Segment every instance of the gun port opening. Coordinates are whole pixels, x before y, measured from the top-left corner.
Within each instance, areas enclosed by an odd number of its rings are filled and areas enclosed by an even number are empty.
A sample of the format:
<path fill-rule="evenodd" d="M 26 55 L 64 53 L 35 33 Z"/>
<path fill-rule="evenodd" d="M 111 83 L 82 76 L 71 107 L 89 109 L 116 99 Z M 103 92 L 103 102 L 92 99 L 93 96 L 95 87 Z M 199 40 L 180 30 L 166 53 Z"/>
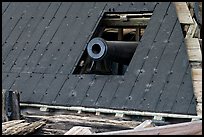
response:
<path fill-rule="evenodd" d="M 143 35 L 150 19 L 153 13 L 148 13 L 144 12 L 144 13 L 138 12 L 140 13 L 105 13 L 99 22 L 93 34 L 89 40 L 79 60 L 78 61 L 76 66 L 73 71 L 73 74 L 87 74 L 108 75 L 124 75 L 129 65 Z"/>

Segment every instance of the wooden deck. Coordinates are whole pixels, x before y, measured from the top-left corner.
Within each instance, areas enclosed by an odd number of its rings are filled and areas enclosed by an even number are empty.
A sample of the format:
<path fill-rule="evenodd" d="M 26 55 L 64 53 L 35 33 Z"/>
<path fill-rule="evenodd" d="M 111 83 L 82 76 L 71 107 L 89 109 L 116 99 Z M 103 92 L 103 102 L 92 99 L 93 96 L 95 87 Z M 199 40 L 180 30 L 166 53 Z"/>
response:
<path fill-rule="evenodd" d="M 187 2 L 176 2 L 174 3 L 176 7 L 177 13 L 180 23 L 187 26 L 188 30 L 185 38 L 185 42 L 187 47 L 188 58 L 190 63 L 191 63 L 192 67 L 191 72 L 192 70 L 192 76 L 194 91 L 194 93 L 196 100 L 197 107 L 196 105 L 197 114 L 198 116 L 202 116 L 202 55 L 200 43 L 199 44 L 199 39 L 194 36 L 196 30 L 198 26 L 194 18 L 191 17 L 190 11 L 186 3 Z"/>
<path fill-rule="evenodd" d="M 65 2 L 34 2 L 36 3 L 26 2 L 21 3 L 15 2 L 6 2 L 2 4 L 2 88 L 7 90 L 11 89 L 20 91 L 21 102 L 26 103 L 54 105 L 60 105 L 70 107 L 102 108 L 129 111 L 144 111 L 148 112 L 193 115 L 197 114 L 196 109 L 194 93 L 192 81 L 191 68 L 188 58 L 187 50 L 181 26 L 176 13 L 176 9 L 173 3 L 169 2 L 94 2 L 87 3 Z M 86 48 L 86 44 L 91 40 L 92 36 L 102 17 L 105 12 L 115 13 L 116 12 L 132 12 L 136 13 L 147 12 L 153 13 L 149 21 L 142 38 L 124 76 L 118 75 L 97 75 L 93 74 L 87 75 L 73 75 L 72 73 L 75 68 L 78 61 Z M 195 58 L 194 55 L 189 54 Z"/>

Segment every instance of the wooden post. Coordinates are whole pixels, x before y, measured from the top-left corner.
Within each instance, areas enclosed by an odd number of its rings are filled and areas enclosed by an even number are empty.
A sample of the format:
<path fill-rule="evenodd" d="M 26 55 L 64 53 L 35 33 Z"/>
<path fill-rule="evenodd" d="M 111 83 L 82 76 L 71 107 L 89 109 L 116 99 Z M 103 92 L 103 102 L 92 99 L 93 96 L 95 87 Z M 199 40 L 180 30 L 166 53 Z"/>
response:
<path fill-rule="evenodd" d="M 6 90 L 4 88 L 2 91 L 2 122 L 4 122 L 8 121 L 8 116 L 7 118 L 6 112 L 5 99 L 5 94 Z"/>
<path fill-rule="evenodd" d="M 20 97 L 18 92 L 17 91 L 7 90 L 3 90 L 2 93 L 2 122 L 13 120 L 19 120 L 20 118 Z"/>

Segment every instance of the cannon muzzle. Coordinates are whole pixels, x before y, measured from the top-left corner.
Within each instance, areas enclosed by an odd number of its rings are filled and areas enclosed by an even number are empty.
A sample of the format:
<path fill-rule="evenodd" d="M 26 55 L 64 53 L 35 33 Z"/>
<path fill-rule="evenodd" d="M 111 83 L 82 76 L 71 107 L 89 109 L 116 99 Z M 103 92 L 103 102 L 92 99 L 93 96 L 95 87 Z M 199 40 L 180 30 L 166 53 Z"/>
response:
<path fill-rule="evenodd" d="M 92 59 L 97 61 L 98 60 L 106 59 L 111 60 L 115 62 L 127 65 L 130 62 L 133 55 L 137 47 L 138 43 L 139 42 L 131 41 L 106 41 L 103 39 L 98 37 L 93 39 L 88 43 L 87 50 L 88 54 Z"/>

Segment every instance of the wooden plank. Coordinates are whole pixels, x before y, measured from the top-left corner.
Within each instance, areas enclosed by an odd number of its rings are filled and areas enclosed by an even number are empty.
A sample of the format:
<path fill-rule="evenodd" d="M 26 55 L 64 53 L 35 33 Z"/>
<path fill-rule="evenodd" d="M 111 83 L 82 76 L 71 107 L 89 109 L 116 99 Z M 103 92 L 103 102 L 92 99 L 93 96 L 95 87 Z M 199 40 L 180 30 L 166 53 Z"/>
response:
<path fill-rule="evenodd" d="M 40 102 L 42 103 L 55 104 L 56 102 L 55 103 L 55 98 L 56 98 L 60 90 L 64 84 L 65 80 L 66 82 L 67 76 L 65 75 L 56 74 L 53 81 L 51 83 L 49 87 L 44 94 L 45 95 L 41 98 Z"/>
<path fill-rule="evenodd" d="M 98 116 L 94 116 L 76 115 L 56 115 L 50 116 L 38 115 L 34 114 L 30 115 L 24 114 L 23 116 L 27 117 L 28 118 L 39 118 L 43 120 L 46 120 L 51 121 L 56 123 L 59 122 L 68 122 L 78 124 L 82 124 L 88 126 L 91 124 L 93 127 L 93 125 L 98 126 L 116 126 L 126 128 L 133 128 L 141 124 L 141 122 L 129 120 L 116 120 L 108 118 Z"/>
<path fill-rule="evenodd" d="M 15 65 L 14 64 L 14 63 L 11 63 L 8 61 L 10 64 L 13 64 L 13 66 L 12 67 L 17 65 L 18 65 L 19 62 L 18 57 L 19 56 L 27 51 L 27 49 L 30 49 L 29 44 L 30 41 L 35 30 L 39 23 L 40 17 L 41 19 L 43 15 L 47 8 L 48 8 L 49 4 L 49 3 L 44 2 L 46 3 L 40 3 L 39 7 L 36 9 L 35 10 L 30 18 L 30 19 L 27 25 L 26 26 L 25 31 L 24 29 L 22 33 L 20 37 L 19 35 L 18 43 L 15 43 L 14 47 L 13 45 L 13 49 L 15 49 L 12 55 L 12 52 L 9 53 L 9 57 L 11 53 L 12 56 L 13 61 L 12 59 L 12 61 L 16 63 L 15 64 Z"/>
<path fill-rule="evenodd" d="M 2 16 L 8 8 L 10 4 L 10 2 L 2 2 Z"/>
<path fill-rule="evenodd" d="M 52 35 L 51 32 L 47 31 L 48 32 L 44 34 L 47 38 L 49 36 L 45 35 L 48 33 L 48 34 L 52 36 L 51 39 L 46 41 L 50 42 L 51 40 L 52 44 L 47 45 L 47 47 L 40 53 L 43 54 L 38 60 L 39 65 L 36 66 L 34 72 L 43 73 L 45 73 L 45 71 L 47 68 L 48 67 L 52 67 L 52 65 L 50 61 L 54 56 L 54 55 L 58 54 L 61 44 L 62 46 L 59 36 L 58 38 L 59 33 L 61 37 L 63 33 L 64 34 L 62 31 L 62 24 L 63 24 L 65 19 L 64 16 L 66 16 L 67 12 L 70 8 L 71 7 L 71 3 L 63 3 L 62 5 L 55 16 L 52 16 L 55 18 L 50 25 L 49 24 L 50 29 L 54 30 L 54 34 Z M 55 30 L 55 26 L 57 29 Z M 64 28 L 63 29 L 64 31 Z"/>
<path fill-rule="evenodd" d="M 197 114 L 198 116 L 202 116 L 202 103 L 198 103 L 196 107 Z"/>
<path fill-rule="evenodd" d="M 21 53 L 18 57 L 16 61 L 18 63 L 16 63 L 17 65 L 13 67 L 11 71 L 14 72 L 21 72 L 24 68 L 24 67 L 28 69 L 28 65 L 29 65 L 28 61 L 33 52 L 35 52 L 37 47 L 41 46 L 40 40 L 45 32 L 45 28 L 47 28 L 47 25 L 48 27 L 51 20 L 51 19 L 59 6 L 59 3 L 51 3 L 51 5 L 50 3 L 44 12 L 43 10 L 43 14 L 42 16 L 36 19 L 37 25 L 33 31 L 30 33 L 32 34 L 30 38 L 26 43 L 27 43 L 26 46 L 25 51 Z M 43 46 L 45 46 L 44 44 Z M 27 72 L 26 70 L 25 72 Z"/>
<path fill-rule="evenodd" d="M 86 44 L 89 40 L 94 32 L 94 31 L 98 24 L 101 19 L 104 12 L 105 6 L 106 8 L 106 3 L 96 3 L 94 9 L 90 10 L 88 19 L 84 22 L 85 27 L 82 28 L 78 36 L 72 44 L 72 48 L 71 49 L 69 49 L 73 51 L 69 53 L 64 62 L 64 66 L 59 69 L 59 72 L 63 74 L 70 74 L 73 69 L 75 68 L 77 61 L 85 49 L 86 48 Z"/>
<path fill-rule="evenodd" d="M 202 69 L 192 69 L 192 79 L 195 81 L 202 81 Z"/>
<path fill-rule="evenodd" d="M 24 67 L 23 71 L 26 72 L 35 72 L 36 67 L 40 65 L 40 63 L 39 61 L 45 53 L 43 52 L 46 52 L 46 48 L 53 46 L 52 40 L 58 29 L 62 19 L 63 19 L 65 12 L 67 7 L 63 7 L 62 3 L 59 3 L 59 7 L 57 9 L 51 17 L 50 21 L 49 19 L 49 24 L 45 27 L 51 29 L 44 29 L 43 27 L 43 33 L 41 37 L 38 42 L 40 42 L 40 44 L 37 44 L 35 48 L 29 58 L 27 62 L 28 65 Z"/>
<path fill-rule="evenodd" d="M 138 80 L 135 84 L 130 95 L 132 98 L 127 101 L 126 107 L 128 108 L 129 106 L 132 108 L 136 107 L 139 110 L 154 111 L 156 105 L 158 101 L 159 95 L 159 91 L 161 91 L 161 87 L 165 84 L 164 82 L 166 78 L 168 75 L 168 71 L 170 71 L 172 65 L 175 57 L 180 45 L 175 43 L 181 43 L 182 39 L 182 37 L 178 37 L 181 35 L 179 23 L 176 17 L 176 14 L 174 10 L 173 5 L 170 5 L 168 12 L 167 11 L 168 14 L 164 19 L 163 23 L 155 39 L 155 41 L 152 45 L 153 48 L 149 51 L 148 57 L 145 61 L 143 67 L 144 72 L 143 73 L 139 75 Z M 171 19 L 171 23 L 169 25 L 169 23 Z M 155 71 L 157 71 L 156 75 Z"/>
<path fill-rule="evenodd" d="M 21 120 L 16 122 L 15 120 L 14 123 L 16 125 L 11 126 L 7 128 L 5 128 L 7 124 L 1 124 L 3 125 L 2 128 L 5 129 L 2 133 L 2 135 L 26 135 L 32 133 L 44 125 L 45 125 L 45 122 L 41 121 L 38 121 L 30 123 L 25 122 Z"/>
<path fill-rule="evenodd" d="M 122 108 L 127 100 L 131 100 L 131 98 L 129 98 L 130 93 L 138 77 L 142 72 L 141 70 L 145 61 L 145 56 L 146 58 L 148 54 L 150 49 L 151 49 L 152 44 L 156 37 L 161 27 L 162 21 L 158 21 L 161 20 L 163 20 L 164 17 L 166 12 L 167 12 L 168 8 L 170 5 L 169 3 L 162 3 L 158 5 L 157 5 L 147 27 L 143 36 L 141 40 L 141 42 L 138 46 L 128 67 L 128 71 L 125 74 L 124 78 L 124 82 L 121 82 L 112 100 L 110 107 L 113 108 Z M 150 26 L 154 24 L 154 27 Z M 130 105 L 127 107 L 131 108 Z M 136 94 L 135 90 L 134 93 Z M 138 91 L 140 90 L 139 88 Z"/>
<path fill-rule="evenodd" d="M 185 38 L 185 44 L 188 50 L 193 49 L 200 49 L 200 45 L 199 40 L 198 38 Z"/>
<path fill-rule="evenodd" d="M 75 126 L 73 127 L 63 135 L 90 135 L 94 132 L 91 131 L 91 127 L 85 127 L 79 126 Z"/>
<path fill-rule="evenodd" d="M 158 101 L 156 106 L 154 106 L 157 111 L 162 112 L 172 113 L 172 107 L 175 102 L 175 97 L 176 97 L 179 90 L 179 88 L 182 83 L 183 78 L 186 72 L 190 71 L 190 69 L 187 71 L 188 66 L 188 62 L 186 50 L 183 42 L 179 47 L 176 54 L 177 54 L 174 58 L 174 60 L 170 70 L 166 73 L 166 78 L 162 81 L 165 82 L 165 83 L 163 87 L 157 84 L 158 85 L 154 85 L 151 87 L 157 89 L 157 91 L 161 93 L 158 94 L 160 94 L 158 100 L 156 101 Z M 156 77 L 158 79 L 159 77 L 159 73 Z M 188 79 L 186 80 L 191 82 L 191 79 Z M 164 75 L 164 74 L 161 74 L 161 76 Z M 192 94 L 193 96 L 193 92 L 192 90 Z M 168 58 L 167 56 L 166 61 Z M 182 89 L 185 90 L 187 89 Z M 186 105 L 185 103 L 184 105 Z M 167 54 L 168 56 L 168 53 Z M 161 64 L 162 66 L 162 63 Z"/>
<path fill-rule="evenodd" d="M 32 93 L 32 95 L 31 93 L 28 100 L 30 101 L 28 102 L 36 102 L 40 103 L 40 101 L 46 91 L 49 87 L 55 76 L 54 74 L 43 74 L 39 81 L 35 87 Z"/>
<path fill-rule="evenodd" d="M 139 130 L 126 130 L 116 131 L 100 133 L 96 133 L 93 135 L 202 135 L 202 121 L 195 121 L 193 122 L 188 122 L 184 123 L 174 124 L 163 126 L 154 127 L 146 128 Z"/>
<path fill-rule="evenodd" d="M 75 88 L 79 81 L 80 77 L 76 75 L 69 75 L 62 87 L 59 92 L 57 96 L 54 100 L 56 103 L 56 104 L 61 105 L 66 104 L 68 100 L 70 100 L 73 96 L 73 92 Z"/>
<path fill-rule="evenodd" d="M 75 87 L 70 93 L 66 100 L 66 104 L 70 106 L 70 105 L 79 106 L 83 106 L 82 102 L 84 98 L 86 98 L 88 96 L 87 92 L 91 85 L 92 86 L 94 84 L 95 78 L 94 80 L 95 76 L 96 75 L 85 75 L 81 77 L 79 77 L 79 81 L 78 81 L 76 86 Z"/>
<path fill-rule="evenodd" d="M 194 93 L 195 97 L 197 102 L 202 103 L 202 81 L 193 81 Z"/>
<path fill-rule="evenodd" d="M 42 74 L 37 74 L 33 73 L 35 74 L 29 73 L 31 74 L 27 73 L 20 73 L 18 77 L 15 79 L 15 83 L 12 85 L 11 89 L 14 89 L 20 92 L 20 97 L 21 95 L 20 101 L 24 102 L 29 101 L 30 96 L 32 93 L 37 84 L 42 76 Z"/>
<path fill-rule="evenodd" d="M 189 61 L 195 61 L 202 62 L 202 57 L 201 50 L 199 49 L 189 49 L 191 50 L 187 50 L 188 54 Z"/>
<path fill-rule="evenodd" d="M 113 97 L 114 93 L 117 89 L 118 86 L 121 81 L 122 83 L 122 78 L 119 76 L 110 76 L 108 81 L 106 82 L 102 92 L 101 92 L 97 101 L 96 102 L 96 106 L 99 107 L 103 107 L 107 108 L 110 104 Z"/>
<path fill-rule="evenodd" d="M 153 127 L 152 122 L 152 120 L 145 120 L 145 121 L 133 129 L 135 130 L 139 130 L 144 128 Z"/>
<path fill-rule="evenodd" d="M 15 22 L 12 23 L 15 23 L 16 24 L 11 24 L 12 26 L 9 26 L 9 29 L 8 27 L 6 31 L 9 31 L 10 29 L 10 32 L 2 32 L 2 38 L 4 41 L 2 49 L 3 53 L 2 56 L 3 54 L 3 60 L 4 62 L 6 58 L 10 52 L 14 50 L 14 46 L 20 41 L 18 40 L 21 35 L 22 34 L 25 27 L 23 27 L 27 25 L 27 21 L 29 21 L 30 20 L 29 15 L 30 17 L 33 11 L 34 11 L 38 4 L 39 3 L 35 3 L 32 7 L 29 7 L 28 5 L 24 5 L 22 3 L 21 7 L 23 5 L 23 7 L 18 9 L 23 9 L 27 12 L 23 13 L 23 11 L 20 12 L 22 12 L 20 16 L 18 17 L 18 14 L 17 14 L 19 10 L 16 11 L 15 16 L 15 17 L 13 20 L 17 20 L 15 19 L 16 18 L 20 18 Z M 10 25 L 10 22 L 12 22 L 12 21 L 12 19 L 8 24 Z M 28 10 L 28 6 L 30 9 L 31 10 Z M 25 10 L 24 7 L 27 7 Z M 2 29 L 6 29 L 4 28 L 2 27 Z"/>
<path fill-rule="evenodd" d="M 88 16 L 88 10 L 90 10 L 93 8 L 94 4 L 95 3 L 86 3 L 85 5 L 81 5 L 82 10 L 83 8 L 83 13 L 80 12 L 78 3 L 73 3 L 71 7 L 66 15 L 66 19 L 65 20 L 61 26 L 61 34 L 59 31 L 59 34 L 54 37 L 54 40 L 59 41 L 59 38 L 63 43 L 64 44 L 60 44 L 59 47 L 60 51 L 56 54 L 53 57 L 50 62 L 51 65 L 52 63 L 52 66 L 48 66 L 46 71 L 44 72 L 47 73 L 57 73 L 60 68 L 64 66 L 65 60 L 67 56 L 69 56 L 69 54 L 73 45 L 74 41 L 77 37 L 80 37 L 81 30 L 82 30 L 84 25 L 79 24 L 82 23 L 83 23 L 87 20 Z M 71 58 L 67 58 L 67 62 L 68 61 L 73 58 L 70 57 Z M 68 34 L 66 35 L 62 35 L 66 33 Z M 72 32 L 73 33 L 68 33 L 68 32 Z M 76 31 L 72 31 L 72 29 L 74 30 Z M 80 18 L 75 18 L 78 17 Z M 72 66 L 67 66 L 70 67 Z"/>
<path fill-rule="evenodd" d="M 182 77 L 182 82 L 180 86 L 179 84 L 179 90 L 177 94 L 174 98 L 175 98 L 174 104 L 173 104 L 171 112 L 181 114 L 179 113 L 184 113 L 184 114 L 188 113 L 188 110 L 190 106 L 192 99 L 194 99 L 193 86 L 191 76 L 191 72 L 190 74 L 191 67 L 189 66 L 183 78 Z M 195 112 L 192 114 L 194 115 L 197 113 Z M 195 108 L 197 107 L 195 106 L 194 106 Z M 190 113 L 189 115 L 191 115 Z"/>
<path fill-rule="evenodd" d="M 108 27 L 117 27 L 115 28 L 122 27 L 129 27 L 127 28 L 131 27 L 135 28 L 136 27 L 146 27 L 148 24 L 149 18 L 134 18 L 136 19 L 132 18 L 128 18 L 128 21 L 125 21 L 125 22 L 120 19 L 121 18 L 115 19 L 107 19 L 109 18 L 105 19 L 102 21 L 102 25 Z"/>
<path fill-rule="evenodd" d="M 34 107 L 36 108 L 45 107 L 49 109 L 58 109 L 69 111 L 74 111 L 89 112 L 94 113 L 98 112 L 108 114 L 114 114 L 118 113 L 127 115 L 138 116 L 148 116 L 152 117 L 157 116 L 169 118 L 174 118 L 191 119 L 201 119 L 203 118 L 199 116 L 189 115 L 181 114 L 163 113 L 148 112 L 140 111 L 122 110 L 108 109 L 100 108 L 96 108 L 80 107 L 81 106 L 77 107 L 71 106 L 73 107 L 61 106 L 49 105 L 37 104 L 33 104 L 29 103 L 29 104 L 24 103 L 20 103 L 21 106 L 24 107 L 29 107 L 33 108 Z M 192 104 L 194 103 L 192 100 Z M 36 113 L 36 112 L 37 111 L 33 112 Z"/>
<path fill-rule="evenodd" d="M 2 89 L 5 89 L 10 90 L 10 89 L 16 80 L 18 75 L 17 73 L 8 73 L 7 72 L 6 77 L 2 83 Z"/>
<path fill-rule="evenodd" d="M 186 34 L 186 38 L 193 38 L 195 34 L 196 30 L 198 26 L 198 25 L 194 18 L 193 19 L 194 24 L 190 25 L 188 30 Z"/>
<path fill-rule="evenodd" d="M 3 62 L 4 60 L 5 64 L 2 69 L 6 71 L 10 71 L 11 67 L 14 65 L 16 65 L 16 63 L 15 61 L 17 57 L 16 56 L 21 52 L 22 52 L 24 44 L 22 44 L 21 37 L 25 37 L 25 33 L 28 28 L 30 22 L 32 21 L 31 16 L 32 16 L 36 13 L 35 12 L 39 5 L 39 3 L 34 4 L 36 5 L 31 6 L 29 11 L 27 11 L 27 15 L 26 13 L 21 20 L 18 23 L 15 27 L 11 35 L 10 34 L 8 41 L 12 41 L 10 40 L 9 39 L 12 39 L 15 43 L 10 48 L 7 56 L 5 56 Z"/>
<path fill-rule="evenodd" d="M 174 4 L 176 8 L 177 13 L 180 23 L 185 24 L 193 24 L 194 23 L 189 10 L 187 5 L 186 2 L 174 2 Z"/>
<path fill-rule="evenodd" d="M 86 94 L 87 96 L 86 95 L 82 101 L 82 105 L 85 106 L 94 107 L 98 98 L 99 98 L 99 96 L 104 87 L 106 82 L 108 79 L 108 77 L 104 77 L 103 75 L 101 76 L 96 76 L 93 85 L 91 85 Z"/>
<path fill-rule="evenodd" d="M 6 109 L 7 105 L 6 107 L 5 95 L 6 91 L 4 88 L 2 91 L 2 122 L 4 122 L 8 121 L 8 118 L 6 114 Z"/>

